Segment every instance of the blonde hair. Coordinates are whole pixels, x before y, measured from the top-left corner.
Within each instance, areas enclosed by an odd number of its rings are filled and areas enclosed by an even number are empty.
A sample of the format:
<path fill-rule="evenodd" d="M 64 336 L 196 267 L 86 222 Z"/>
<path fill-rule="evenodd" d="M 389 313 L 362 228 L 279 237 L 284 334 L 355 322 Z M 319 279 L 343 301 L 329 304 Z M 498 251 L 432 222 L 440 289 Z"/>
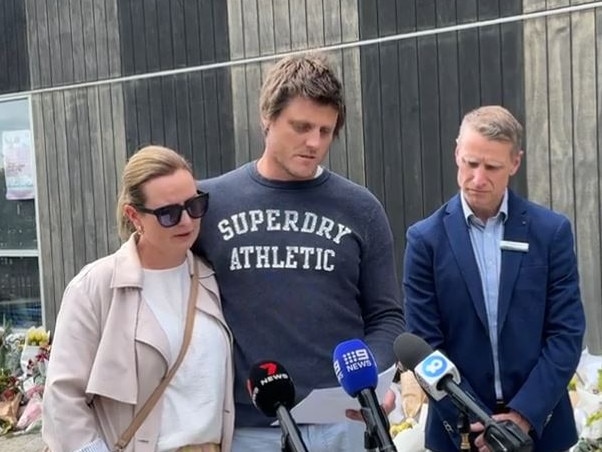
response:
<path fill-rule="evenodd" d="M 136 229 L 123 210 L 126 205 L 143 206 L 146 201 L 142 188 L 145 183 L 155 178 L 172 174 L 181 169 L 188 171 L 192 174 L 191 166 L 183 156 L 168 148 L 160 146 L 150 145 L 140 149 L 129 159 L 123 171 L 122 176 L 121 188 L 117 203 L 116 213 L 119 236 L 125 241 Z"/>
<path fill-rule="evenodd" d="M 503 141 L 511 143 L 513 147 L 513 153 L 517 153 L 521 150 L 523 133 L 523 127 L 513 115 L 508 110 L 501 106 L 495 105 L 478 107 L 465 115 L 462 121 L 458 138 L 459 141 L 464 129 L 468 127 L 477 132 L 481 135 L 491 140 L 498 141 Z"/>
<path fill-rule="evenodd" d="M 270 70 L 262 86 L 260 96 L 260 110 L 262 118 L 273 119 L 277 118 L 282 111 L 292 99 L 299 96 L 309 99 L 323 105 L 331 105 L 338 113 L 337 121 L 334 131 L 335 137 L 345 122 L 345 107 L 342 84 L 325 57 L 314 54 L 306 54 L 286 57 L 277 62 Z"/>

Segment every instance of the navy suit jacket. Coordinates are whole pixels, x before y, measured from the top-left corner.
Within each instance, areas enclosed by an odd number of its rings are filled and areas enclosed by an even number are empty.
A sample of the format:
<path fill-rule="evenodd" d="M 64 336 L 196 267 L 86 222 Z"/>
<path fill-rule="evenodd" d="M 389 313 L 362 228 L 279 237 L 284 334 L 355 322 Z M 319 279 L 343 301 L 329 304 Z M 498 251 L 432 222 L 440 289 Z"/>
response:
<path fill-rule="evenodd" d="M 522 414 L 533 425 L 534 452 L 552 452 L 566 450 L 577 441 L 573 412 L 566 389 L 580 359 L 585 323 L 572 233 L 569 221 L 562 215 L 523 199 L 508 191 L 508 215 L 504 228 L 504 240 L 528 243 L 528 252 L 502 250 L 498 310 L 498 350 L 503 398 L 508 407 Z M 486 412 L 491 413 L 495 406 L 494 367 L 481 281 L 460 199 L 459 193 L 429 217 L 408 228 L 403 279 L 407 327 L 409 331 L 425 339 L 433 348 L 443 351 L 458 368 L 462 378 L 461 386 L 473 396 Z M 426 430 L 426 447 L 437 452 L 458 451 L 460 438 L 456 428 L 458 412 L 447 396 L 441 402 L 430 402 Z"/>

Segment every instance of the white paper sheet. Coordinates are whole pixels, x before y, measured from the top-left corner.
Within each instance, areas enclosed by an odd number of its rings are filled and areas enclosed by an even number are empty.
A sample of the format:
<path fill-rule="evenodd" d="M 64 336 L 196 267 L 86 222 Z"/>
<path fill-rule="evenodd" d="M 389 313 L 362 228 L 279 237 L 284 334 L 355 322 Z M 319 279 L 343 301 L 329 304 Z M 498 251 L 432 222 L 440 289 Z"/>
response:
<path fill-rule="evenodd" d="M 337 387 L 313 390 L 310 394 L 291 410 L 291 415 L 297 424 L 310 423 L 314 424 L 325 423 L 334 423 L 349 420 L 345 415 L 345 409 L 354 409 L 359 410 L 360 406 L 357 399 L 351 398 L 339 385 Z M 379 374 L 379 378 L 377 387 L 375 391 L 377 395 L 378 400 L 382 402 L 383 398 L 390 386 L 395 372 L 395 366 L 391 366 L 389 369 Z M 276 422 L 271 425 L 278 425 Z"/>

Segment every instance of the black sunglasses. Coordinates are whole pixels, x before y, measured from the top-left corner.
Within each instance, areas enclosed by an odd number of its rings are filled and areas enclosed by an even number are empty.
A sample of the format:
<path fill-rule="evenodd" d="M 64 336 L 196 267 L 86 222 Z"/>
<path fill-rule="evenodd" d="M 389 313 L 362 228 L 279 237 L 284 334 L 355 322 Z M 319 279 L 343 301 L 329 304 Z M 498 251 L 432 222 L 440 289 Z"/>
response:
<path fill-rule="evenodd" d="M 207 212 L 209 194 L 204 192 L 199 191 L 196 196 L 189 199 L 182 204 L 174 204 L 168 205 L 154 209 L 149 209 L 143 206 L 136 206 L 136 209 L 141 212 L 155 215 L 160 225 L 167 228 L 175 226 L 180 222 L 183 210 L 186 210 L 189 216 L 194 219 L 200 218 Z"/>

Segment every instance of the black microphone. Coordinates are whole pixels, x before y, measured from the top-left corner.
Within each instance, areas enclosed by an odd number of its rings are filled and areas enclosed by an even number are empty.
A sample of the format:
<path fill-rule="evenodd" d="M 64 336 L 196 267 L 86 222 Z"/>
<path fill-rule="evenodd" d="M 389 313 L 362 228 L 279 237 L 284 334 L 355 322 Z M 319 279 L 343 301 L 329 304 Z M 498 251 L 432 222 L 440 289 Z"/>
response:
<path fill-rule="evenodd" d="M 358 399 L 361 407 L 361 412 L 367 427 L 366 443 L 370 446 L 375 445 L 378 451 L 396 451 L 389 432 L 389 422 L 378 401 L 375 391 L 378 381 L 378 373 L 376 361 L 365 343 L 357 338 L 340 343 L 333 352 L 333 367 L 338 380 L 345 391 L 352 397 Z"/>
<path fill-rule="evenodd" d="M 299 452 L 309 452 L 302 439 L 297 425 L 290 414 L 290 410 L 295 404 L 295 391 L 293 381 L 283 366 L 277 362 L 268 360 L 259 362 L 253 365 L 250 370 L 247 382 L 247 387 L 253 403 L 258 410 L 268 417 L 277 417 L 282 431 L 282 451 Z"/>
<path fill-rule="evenodd" d="M 432 399 L 436 401 L 441 400 L 444 396 L 448 395 L 461 412 L 473 414 L 485 427 L 484 438 L 492 452 L 530 452 L 532 448 L 532 439 L 527 435 L 514 423 L 510 421 L 497 422 L 490 416 L 459 386 L 460 376 L 456 366 L 441 352 L 435 351 L 421 338 L 410 333 L 403 333 L 394 341 L 394 351 L 397 358 L 406 369 L 413 371 L 419 384 Z"/>

